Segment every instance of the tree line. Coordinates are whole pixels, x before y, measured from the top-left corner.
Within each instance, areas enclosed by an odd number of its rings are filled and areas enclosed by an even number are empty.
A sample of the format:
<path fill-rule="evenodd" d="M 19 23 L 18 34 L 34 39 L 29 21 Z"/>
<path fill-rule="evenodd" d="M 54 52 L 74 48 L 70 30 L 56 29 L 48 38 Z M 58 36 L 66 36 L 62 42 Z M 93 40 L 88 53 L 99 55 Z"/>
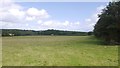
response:
<path fill-rule="evenodd" d="M 27 30 L 13 29 L 0 29 L 2 30 L 2 34 L 0 35 L 4 36 L 8 36 L 12 35 L 17 36 L 26 36 L 39 35 L 59 35 L 72 36 L 81 36 L 92 35 L 92 32 L 81 32 L 73 31 L 69 31 L 57 30 L 51 29 L 40 31 L 31 30 Z"/>
<path fill-rule="evenodd" d="M 110 3 L 106 6 L 106 9 L 105 7 L 100 15 L 98 15 L 99 17 L 99 19 L 94 28 L 94 35 L 98 38 L 100 38 L 104 40 L 106 44 L 120 44 L 120 1 L 116 1 L 112 2 L 108 2 Z"/>

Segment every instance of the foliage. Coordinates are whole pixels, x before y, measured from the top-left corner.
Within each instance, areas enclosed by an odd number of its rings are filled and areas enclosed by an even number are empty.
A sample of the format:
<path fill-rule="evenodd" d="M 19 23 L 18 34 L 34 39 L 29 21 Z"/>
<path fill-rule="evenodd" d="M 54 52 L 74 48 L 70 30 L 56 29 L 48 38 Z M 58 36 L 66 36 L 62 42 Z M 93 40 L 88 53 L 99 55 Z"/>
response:
<path fill-rule="evenodd" d="M 14 29 L 2 29 L 2 36 L 9 36 L 10 33 L 15 35 L 16 36 L 25 36 L 38 35 L 66 35 L 69 36 L 67 35 L 72 36 L 74 35 L 75 36 L 82 36 L 87 35 L 87 32 L 82 32 L 72 31 L 68 31 L 56 30 L 50 29 L 42 31 L 26 30 L 22 30 Z"/>
<path fill-rule="evenodd" d="M 86 34 L 91 35 L 93 35 L 93 33 L 94 32 L 90 31 Z"/>
<path fill-rule="evenodd" d="M 104 8 L 102 13 L 99 15 L 99 19 L 97 23 L 94 28 L 94 33 L 96 37 L 104 39 L 107 44 L 120 44 L 120 1 L 116 1 L 118 2 L 110 2 L 109 5 L 106 6 L 106 8 Z"/>

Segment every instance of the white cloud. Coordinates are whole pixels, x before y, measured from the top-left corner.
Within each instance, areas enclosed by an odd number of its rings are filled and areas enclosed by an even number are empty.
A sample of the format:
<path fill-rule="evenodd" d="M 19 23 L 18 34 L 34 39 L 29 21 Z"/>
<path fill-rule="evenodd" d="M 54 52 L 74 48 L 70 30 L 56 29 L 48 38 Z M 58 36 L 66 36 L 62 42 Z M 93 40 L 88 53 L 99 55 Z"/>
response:
<path fill-rule="evenodd" d="M 49 19 L 50 15 L 48 13 L 45 9 L 40 9 L 33 7 L 29 8 L 25 10 L 24 7 L 18 4 L 13 2 L 10 0 L 3 0 L 4 2 L 4 3 L 0 3 L 1 4 L 2 4 L 2 7 L 0 7 L 0 26 L 3 28 L 13 28 L 28 29 L 39 30 L 52 29 L 50 28 L 54 29 L 67 30 L 75 30 L 84 31 L 88 31 L 92 30 L 94 26 L 98 19 L 97 14 L 101 13 L 101 10 L 106 6 L 101 6 L 97 8 L 96 9 L 95 14 L 92 14 L 90 18 L 85 19 L 85 21 L 83 22 L 77 21 L 71 22 L 67 20 L 63 21 L 55 20 L 48 20 Z M 47 19 L 47 20 L 43 20 L 46 19 Z"/>
<path fill-rule="evenodd" d="M 25 15 L 25 12 L 23 11 L 18 10 L 20 9 L 12 9 L 8 10 L 10 14 L 11 14 L 17 17 L 18 15 L 20 17 Z"/>
<path fill-rule="evenodd" d="M 97 6 L 95 13 L 94 11 L 94 15 L 93 13 L 90 18 L 86 19 L 85 18 L 85 22 L 87 26 L 84 27 L 89 28 L 86 30 L 90 31 L 93 30 L 96 23 L 99 19 L 98 16 L 99 13 L 100 15 L 102 11 L 106 6 L 107 5 L 102 5 L 98 7 Z"/>
<path fill-rule="evenodd" d="M 26 26 L 29 26 L 29 24 L 26 24 Z"/>
<path fill-rule="evenodd" d="M 2 4 L 3 7 L 0 7 L 0 16 L 2 16 L 0 19 L 1 22 L 0 23 L 2 23 L 2 28 L 16 28 L 29 29 L 33 29 L 37 30 L 53 28 L 56 29 L 71 30 L 75 30 L 79 28 L 80 23 L 79 21 L 75 22 L 71 22 L 66 20 L 66 21 L 61 22 L 61 21 L 52 20 L 48 20 L 44 21 L 43 19 L 46 19 L 50 17 L 50 16 L 46 10 L 44 9 L 38 9 L 34 7 L 29 8 L 25 10 L 24 11 L 24 7 L 11 1 L 12 0 L 2 0 L 5 2 L 3 3 Z M 25 22 L 30 22 L 28 23 Z"/>
<path fill-rule="evenodd" d="M 55 28 L 59 27 L 64 26 L 64 27 L 70 25 L 69 21 L 60 22 L 60 21 L 53 20 L 50 20 L 43 22 L 41 25 L 49 27 L 57 27 Z"/>
<path fill-rule="evenodd" d="M 101 12 L 101 10 L 102 10 L 107 6 L 102 5 L 98 7 L 97 8 L 97 12 Z"/>
<path fill-rule="evenodd" d="M 74 23 L 76 24 L 74 25 L 80 25 L 80 22 L 78 21 Z"/>
<path fill-rule="evenodd" d="M 14 28 L 16 25 L 17 27 L 21 25 L 19 24 L 10 22 L 0 21 L 0 27 L 3 28 Z"/>
<path fill-rule="evenodd" d="M 91 22 L 91 19 L 87 19 L 84 21 L 88 22 Z"/>
<path fill-rule="evenodd" d="M 23 9 L 23 7 L 13 2 L 13 0 L 1 0 L 0 3 L 0 11 L 6 11 L 10 9 Z"/>
<path fill-rule="evenodd" d="M 13 1 L 9 0 L 3 0 L 1 1 L 0 2 L 1 6 L 2 5 L 0 8 L 0 14 L 1 18 L 0 16 L 0 21 L 2 21 L 4 25 L 5 22 L 9 22 L 8 23 L 10 22 L 13 23 L 17 23 L 21 22 L 21 19 L 23 19 L 24 13 L 25 12 L 21 11 L 23 7 L 19 5 L 14 3 Z M 7 24 L 6 26 L 8 26 Z"/>
<path fill-rule="evenodd" d="M 50 16 L 46 10 L 44 9 L 30 8 L 29 8 L 25 10 L 24 7 L 16 3 L 11 0 L 2 0 L 1 2 L 0 0 L 0 4 L 3 6 L 0 6 L 0 17 L 1 15 L 0 20 L 2 23 L 0 26 L 4 27 L 3 28 L 7 27 L 10 28 L 8 27 L 12 28 L 13 26 L 13 28 L 18 26 L 18 28 L 20 24 L 23 25 L 24 28 L 25 23 L 26 23 L 30 22 L 28 23 L 35 21 L 33 22 L 40 20 L 41 18 L 41 20 L 49 18 Z M 12 25 L 17 24 L 14 26 Z"/>
<path fill-rule="evenodd" d="M 70 24 L 70 22 L 68 21 L 66 21 L 62 24 L 65 26 L 71 25 Z"/>
<path fill-rule="evenodd" d="M 75 22 L 70 22 L 66 20 L 67 21 L 61 21 L 63 22 L 56 20 L 55 20 L 42 21 L 42 22 L 40 21 L 42 20 L 38 21 L 38 27 L 39 25 L 38 29 L 44 29 L 44 30 L 47 29 L 52 29 L 65 30 L 81 30 L 79 29 L 80 27 L 80 22 L 79 21 Z M 37 29 L 38 28 L 34 27 L 35 28 Z M 40 23 L 39 24 L 39 22 L 40 22 Z"/>
<path fill-rule="evenodd" d="M 31 17 L 34 17 L 38 19 L 45 18 L 49 18 L 50 17 L 47 12 L 47 11 L 43 9 L 39 10 L 36 8 L 32 8 L 34 7 L 30 8 L 26 11 L 26 14 Z"/>
<path fill-rule="evenodd" d="M 30 8 L 27 10 L 27 14 L 31 16 L 39 16 L 40 13 L 38 9 L 34 8 Z"/>
<path fill-rule="evenodd" d="M 38 22 L 36 23 L 41 24 L 42 22 L 42 20 L 38 20 Z"/>
<path fill-rule="evenodd" d="M 47 21 L 42 24 L 42 25 L 47 26 L 51 26 L 56 24 L 52 21 Z"/>
<path fill-rule="evenodd" d="M 25 20 L 28 21 L 32 21 L 37 19 L 35 17 L 27 16 L 26 16 Z"/>

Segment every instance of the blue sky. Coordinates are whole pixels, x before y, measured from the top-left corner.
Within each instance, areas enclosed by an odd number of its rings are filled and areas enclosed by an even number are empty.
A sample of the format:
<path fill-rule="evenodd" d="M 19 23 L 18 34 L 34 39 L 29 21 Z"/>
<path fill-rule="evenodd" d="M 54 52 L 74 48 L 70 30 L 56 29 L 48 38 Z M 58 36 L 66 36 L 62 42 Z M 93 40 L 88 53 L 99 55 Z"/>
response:
<path fill-rule="evenodd" d="M 82 20 L 86 18 L 91 16 L 96 10 L 96 8 L 102 5 L 106 5 L 106 2 L 20 2 L 19 4 L 23 6 L 25 6 L 26 9 L 33 7 L 40 9 L 44 9 L 48 11 L 47 12 L 51 15 L 52 15 L 52 19 L 64 20 L 68 20 L 73 21 Z"/>
<path fill-rule="evenodd" d="M 100 13 L 102 10 L 108 3 L 109 2 L 16 2 L 8 1 L 3 4 L 4 7 L 0 7 L 1 11 L 0 12 L 3 16 L 2 20 L 0 22 L 2 22 L 2 25 L 1 25 L 3 29 L 20 29 L 41 30 L 54 29 L 61 30 L 78 31 L 92 31 L 96 22 L 97 22 L 98 18 L 97 19 L 97 14 L 101 14 Z"/>

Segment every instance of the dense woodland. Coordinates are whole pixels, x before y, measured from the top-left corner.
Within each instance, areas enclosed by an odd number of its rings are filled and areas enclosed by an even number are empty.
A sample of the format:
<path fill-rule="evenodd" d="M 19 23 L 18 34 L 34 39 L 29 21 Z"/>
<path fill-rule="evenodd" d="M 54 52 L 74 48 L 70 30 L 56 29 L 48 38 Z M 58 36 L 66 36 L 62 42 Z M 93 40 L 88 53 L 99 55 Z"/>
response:
<path fill-rule="evenodd" d="M 104 8 L 102 13 L 99 15 L 99 19 L 95 26 L 94 31 L 95 36 L 104 40 L 106 44 L 120 44 L 120 1 L 115 1 L 117 2 L 110 2 L 109 5 L 106 6 L 106 8 Z"/>
<path fill-rule="evenodd" d="M 72 36 L 81 36 L 90 35 L 93 33 L 91 32 L 90 32 L 86 33 L 88 32 L 83 32 L 71 31 L 67 31 L 57 30 L 51 29 L 40 31 L 30 30 L 26 30 L 12 29 L 1 29 L 2 31 L 2 36 L 10 36 L 10 34 L 14 34 L 14 36 L 26 36 L 39 35 L 59 35 Z"/>

